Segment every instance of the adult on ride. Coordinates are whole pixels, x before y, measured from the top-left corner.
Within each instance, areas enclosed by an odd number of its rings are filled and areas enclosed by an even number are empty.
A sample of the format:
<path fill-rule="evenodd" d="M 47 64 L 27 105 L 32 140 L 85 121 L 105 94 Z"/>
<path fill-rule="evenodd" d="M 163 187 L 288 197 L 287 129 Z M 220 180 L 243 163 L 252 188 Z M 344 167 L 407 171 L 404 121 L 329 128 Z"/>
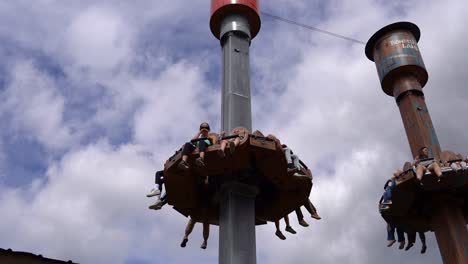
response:
<path fill-rule="evenodd" d="M 425 146 L 420 149 L 419 154 L 419 155 L 414 158 L 414 166 L 416 169 L 416 176 L 417 178 L 420 182 L 422 185 L 422 179 L 424 175 L 424 173 L 429 172 L 433 172 L 438 176 L 438 180 L 440 183 L 440 180 L 443 174 L 439 164 L 438 163 L 434 158 L 429 158 L 429 149 Z"/>
<path fill-rule="evenodd" d="M 231 155 L 235 152 L 235 148 L 237 147 L 247 134 L 248 133 L 246 129 L 242 128 L 235 128 L 232 132 L 236 137 L 232 139 L 222 139 L 220 145 L 220 148 L 217 153 L 222 158 L 226 157 L 225 156 L 225 149 L 229 144 L 229 150 L 231 154 Z M 222 130 L 221 134 L 221 138 L 224 138 L 226 136 L 226 132 Z"/>
<path fill-rule="evenodd" d="M 210 131 L 210 127 L 208 123 L 201 123 L 199 129 L 199 130 L 194 136 L 191 141 L 186 143 L 183 148 L 182 155 L 182 160 L 179 164 L 178 167 L 183 170 L 189 170 L 188 158 L 191 153 L 198 147 L 199 151 L 199 156 L 196 160 L 196 164 L 200 167 L 204 167 L 205 165 L 204 160 L 206 148 L 212 144 L 210 140 L 208 139 L 208 135 Z"/>

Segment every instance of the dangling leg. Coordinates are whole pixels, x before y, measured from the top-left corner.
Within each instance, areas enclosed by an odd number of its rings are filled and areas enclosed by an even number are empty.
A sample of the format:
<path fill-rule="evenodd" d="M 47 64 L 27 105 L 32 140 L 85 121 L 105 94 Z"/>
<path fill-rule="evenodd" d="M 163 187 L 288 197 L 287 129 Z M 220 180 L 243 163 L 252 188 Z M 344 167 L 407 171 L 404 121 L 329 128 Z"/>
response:
<path fill-rule="evenodd" d="M 311 215 L 311 217 L 317 220 L 320 220 L 321 218 L 318 214 L 316 209 L 315 207 L 310 200 L 309 198 L 306 203 L 305 202 L 304 207 L 308 210 Z"/>
<path fill-rule="evenodd" d="M 275 221 L 276 230 L 275 235 L 282 240 L 285 240 L 286 238 L 282 233 L 280 229 L 280 224 L 278 219 L 277 221 Z"/>
<path fill-rule="evenodd" d="M 208 147 L 207 143 L 203 140 L 202 140 L 198 142 L 199 153 L 200 157 L 196 159 L 196 164 L 200 167 L 204 167 L 205 165 L 204 160 L 206 148 Z"/>
<path fill-rule="evenodd" d="M 240 137 L 236 137 L 234 140 L 234 143 L 236 147 L 239 146 L 241 140 Z"/>
<path fill-rule="evenodd" d="M 190 169 L 189 168 L 189 166 L 187 162 L 188 160 L 188 156 L 192 153 L 195 148 L 195 146 L 191 143 L 189 142 L 185 144 L 182 151 L 182 161 L 179 163 L 178 168 L 184 170 Z"/>
<path fill-rule="evenodd" d="M 204 240 L 201 246 L 202 249 L 206 249 L 207 247 L 207 243 L 209 236 L 209 231 L 210 227 L 209 223 L 203 223 L 203 236 Z"/>
<path fill-rule="evenodd" d="M 226 157 L 225 156 L 225 149 L 227 145 L 228 141 L 226 140 L 222 140 L 220 145 L 220 149 L 217 152 L 218 156 L 222 158 Z"/>
<path fill-rule="evenodd" d="M 431 164 L 429 168 L 438 176 L 438 177 L 439 182 L 442 176 L 443 178 L 443 174 L 439 164 L 436 162 L 435 162 Z"/>
<path fill-rule="evenodd" d="M 295 210 L 297 216 L 298 222 L 301 226 L 306 227 L 310 226 L 309 225 L 304 219 L 304 217 L 300 207 L 299 208 Z"/>
<path fill-rule="evenodd" d="M 418 232 L 418 234 L 422 244 L 421 253 L 422 254 L 424 254 L 425 253 L 427 249 L 426 240 L 425 234 L 422 232 Z"/>
<path fill-rule="evenodd" d="M 190 218 L 188 223 L 187 224 L 185 231 L 185 236 L 184 234 L 183 240 L 181 244 L 181 247 L 186 247 L 186 243 L 187 245 L 189 235 L 191 234 L 196 223 L 193 219 Z"/>
<path fill-rule="evenodd" d="M 286 226 L 285 230 L 290 233 L 295 234 L 296 234 L 296 232 L 290 225 L 289 218 L 287 214 L 284 218 L 286 225 Z"/>
<path fill-rule="evenodd" d="M 236 147 L 235 140 L 230 140 L 229 143 L 229 150 L 232 156 L 233 153 L 234 154 Z"/>
<path fill-rule="evenodd" d="M 404 249 L 405 245 L 405 238 L 404 233 L 401 229 L 401 228 L 396 227 L 397 236 L 399 244 L 399 248 L 400 250 Z"/>
<path fill-rule="evenodd" d="M 416 175 L 417 179 L 421 182 L 424 174 L 425 168 L 421 165 L 419 164 L 417 167 L 416 171 Z"/>
<path fill-rule="evenodd" d="M 393 225 L 387 224 L 387 237 L 388 245 L 386 246 L 390 247 L 396 242 L 395 237 L 395 227 Z"/>
<path fill-rule="evenodd" d="M 405 251 L 406 251 L 413 247 L 416 239 L 416 232 L 410 231 L 412 232 L 407 232 L 408 239 L 408 243 L 405 249 Z"/>
<path fill-rule="evenodd" d="M 232 154 L 234 153 L 236 148 L 240 143 L 240 137 L 236 137 L 235 139 L 230 141 L 229 144 L 230 153 Z"/>

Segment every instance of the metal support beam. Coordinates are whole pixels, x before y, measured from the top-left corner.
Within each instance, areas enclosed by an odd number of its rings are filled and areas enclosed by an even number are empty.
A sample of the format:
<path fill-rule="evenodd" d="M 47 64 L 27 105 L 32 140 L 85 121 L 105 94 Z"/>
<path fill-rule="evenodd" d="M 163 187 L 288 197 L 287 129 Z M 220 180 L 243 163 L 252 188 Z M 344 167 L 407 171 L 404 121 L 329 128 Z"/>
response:
<path fill-rule="evenodd" d="M 220 222 L 219 241 L 219 264 L 256 264 L 256 248 L 255 225 L 255 197 L 257 193 L 257 189 L 251 186 L 238 183 L 226 183 L 220 191 L 221 195 Z"/>

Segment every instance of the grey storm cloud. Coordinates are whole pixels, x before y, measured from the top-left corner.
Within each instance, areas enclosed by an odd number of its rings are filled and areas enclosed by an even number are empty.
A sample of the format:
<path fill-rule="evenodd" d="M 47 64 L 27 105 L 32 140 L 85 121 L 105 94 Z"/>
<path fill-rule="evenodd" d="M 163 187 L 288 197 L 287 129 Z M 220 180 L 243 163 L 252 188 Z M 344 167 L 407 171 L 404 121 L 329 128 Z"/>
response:
<path fill-rule="evenodd" d="M 165 160 L 190 136 L 200 121 L 210 121 L 215 130 L 219 129 L 221 49 L 209 30 L 209 1 L 164 0 L 158 1 L 43 1 L 4 1 L 0 3 L 0 40 L 6 45 L 0 48 L 2 57 L 0 97 L 6 103 L 0 107 L 3 134 L 0 138 L 0 247 L 33 252 L 54 258 L 69 259 L 82 263 L 217 263 L 217 228 L 213 228 L 207 251 L 200 251 L 201 227 L 196 227 L 185 250 L 179 247 L 187 219 L 167 206 L 157 213 L 146 209 L 151 202 L 143 196 L 152 187 L 154 171 L 162 167 Z M 275 134 L 312 167 L 315 182 L 311 197 L 323 218 L 320 222 L 309 219 L 310 228 L 299 228 L 294 215 L 290 220 L 299 233 L 282 241 L 275 238 L 273 225 L 257 227 L 258 263 L 441 263 L 434 235 L 428 234 L 429 250 L 424 256 L 419 254 L 419 243 L 409 253 L 386 247 L 385 223 L 378 213 L 377 206 L 385 181 L 395 169 L 412 158 L 395 101 L 381 91 L 375 67 L 364 55 L 364 46 L 334 38 L 264 17 L 261 33 L 253 41 L 251 50 L 254 129 Z M 439 1 L 343 1 L 261 0 L 263 10 L 364 41 L 384 25 L 402 20 L 415 22 L 421 29 L 422 35 L 419 45 L 430 76 L 424 92 L 442 148 L 468 154 L 467 126 L 463 119 L 468 109 L 466 88 L 468 55 L 463 51 L 468 42 L 467 19 L 468 5 L 465 0 Z M 26 184 L 12 186 L 15 176 L 5 161 L 9 141 L 32 142 L 46 150 L 42 172 Z"/>

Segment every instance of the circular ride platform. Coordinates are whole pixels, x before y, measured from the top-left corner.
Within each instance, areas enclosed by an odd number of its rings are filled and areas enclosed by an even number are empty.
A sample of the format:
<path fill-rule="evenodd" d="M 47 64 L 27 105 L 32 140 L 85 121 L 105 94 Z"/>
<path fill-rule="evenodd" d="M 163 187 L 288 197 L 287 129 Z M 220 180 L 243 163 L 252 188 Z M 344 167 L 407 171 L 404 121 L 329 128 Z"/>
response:
<path fill-rule="evenodd" d="M 277 221 L 303 205 L 308 199 L 312 186 L 312 173 L 301 161 L 301 176 L 294 176 L 294 172 L 288 172 L 286 159 L 280 141 L 273 136 L 265 137 L 261 132 L 257 131 L 252 134 L 245 133 L 232 155 L 227 146 L 225 153 L 226 157 L 222 158 L 216 152 L 221 148 L 217 141 L 205 151 L 205 167 L 198 167 L 195 163 L 195 159 L 199 157 L 198 148 L 191 154 L 188 161 L 191 169 L 183 170 L 177 167 L 182 158 L 182 149 L 178 150 L 164 165 L 165 185 L 168 201 L 177 211 L 187 217 L 189 216 L 197 222 L 204 222 L 215 225 L 219 225 L 219 197 L 223 184 L 235 181 L 250 185 L 258 191 L 255 202 L 256 218 L 256 225 L 266 224 L 266 221 Z"/>
<path fill-rule="evenodd" d="M 441 167 L 444 176 L 438 182 L 438 176 L 433 173 L 425 173 L 421 182 L 418 181 L 413 167 L 408 161 L 403 168 L 403 172 L 400 176 L 396 178 L 396 185 L 392 191 L 392 203 L 387 210 L 381 210 L 381 214 L 385 221 L 396 226 L 404 227 L 417 232 L 435 231 L 432 225 L 432 219 L 434 215 L 436 205 L 441 203 L 447 206 L 451 205 L 462 207 L 465 221 L 468 225 L 468 170 L 461 169 L 457 171 L 449 167 Z M 452 151 L 443 151 L 441 154 L 441 159 L 444 163 L 456 160 Z"/>

